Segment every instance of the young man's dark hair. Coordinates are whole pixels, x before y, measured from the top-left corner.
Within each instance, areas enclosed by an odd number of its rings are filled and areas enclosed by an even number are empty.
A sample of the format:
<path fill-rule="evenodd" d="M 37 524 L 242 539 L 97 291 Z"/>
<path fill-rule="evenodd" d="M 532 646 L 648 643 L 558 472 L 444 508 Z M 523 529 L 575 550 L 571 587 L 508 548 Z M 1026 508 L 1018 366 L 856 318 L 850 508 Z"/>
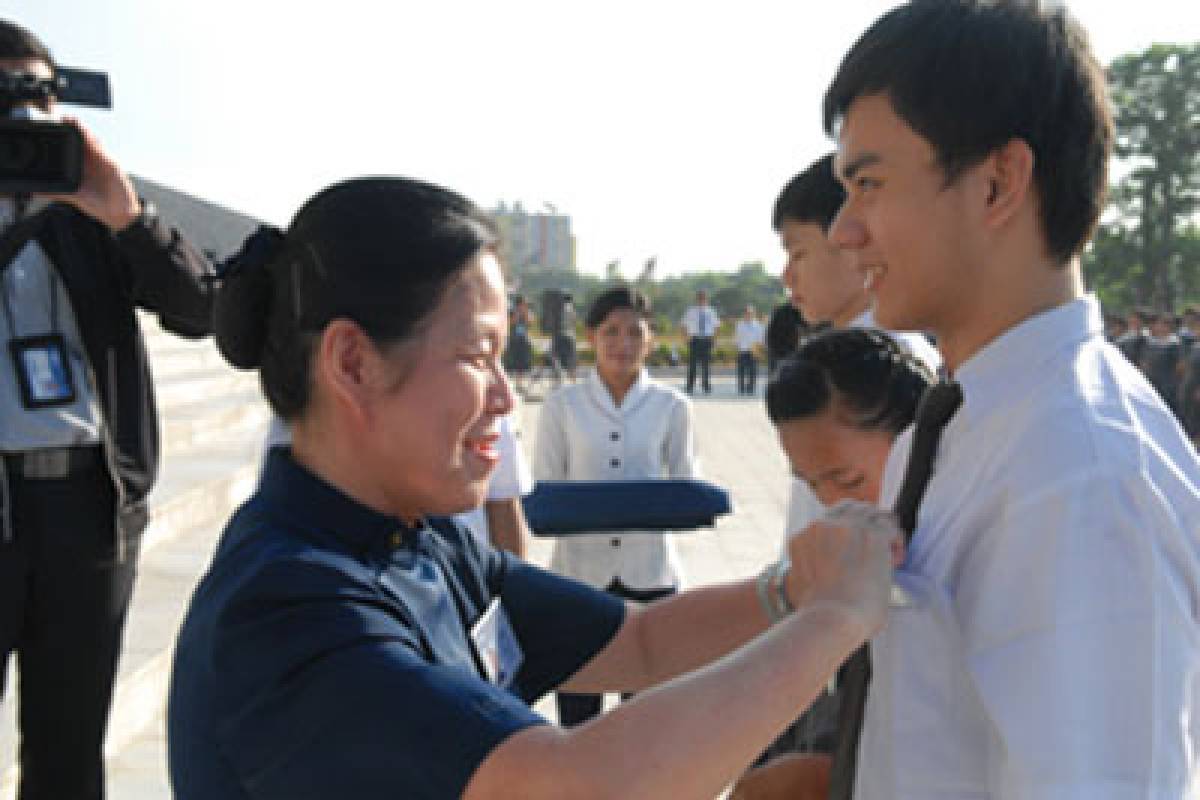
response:
<path fill-rule="evenodd" d="M 1106 99 L 1104 74 L 1090 52 L 1086 33 L 1061 5 L 1013 0 L 915 0 L 882 16 L 848 52 L 823 100 L 824 128 L 831 135 L 855 99 L 866 95 L 885 94 L 899 117 L 933 146 L 948 183 L 1013 138 L 1026 141 L 1034 153 L 1034 178 L 1042 227 L 1050 255 L 1061 264 L 1082 250 L 1091 235 L 1105 201 L 1108 155 L 1113 137 L 1113 125 Z"/>
<path fill-rule="evenodd" d="M 772 226 L 778 233 L 786 220 L 815 224 L 827 232 L 846 196 L 845 191 L 836 178 L 833 169 L 834 154 L 830 153 L 816 161 L 789 181 L 779 195 L 773 209 Z"/>
<path fill-rule="evenodd" d="M 18 25 L 7 20 L 0 20 L 0 59 L 36 59 L 44 62 L 53 69 L 55 64 L 50 52 L 44 43 L 30 31 Z"/>

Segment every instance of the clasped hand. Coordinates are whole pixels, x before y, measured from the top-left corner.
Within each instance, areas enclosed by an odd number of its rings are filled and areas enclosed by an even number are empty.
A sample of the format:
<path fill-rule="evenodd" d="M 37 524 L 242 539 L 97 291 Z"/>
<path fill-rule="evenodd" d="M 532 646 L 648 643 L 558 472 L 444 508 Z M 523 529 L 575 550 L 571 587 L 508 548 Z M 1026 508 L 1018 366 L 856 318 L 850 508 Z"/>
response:
<path fill-rule="evenodd" d="M 903 536 L 893 515 L 873 505 L 845 499 L 832 507 L 819 519 L 789 538 L 787 550 L 792 565 L 787 580 L 787 591 L 796 607 L 820 604 L 840 606 L 863 624 L 868 636 L 878 630 L 885 621 L 890 593 L 891 571 L 903 561 Z"/>

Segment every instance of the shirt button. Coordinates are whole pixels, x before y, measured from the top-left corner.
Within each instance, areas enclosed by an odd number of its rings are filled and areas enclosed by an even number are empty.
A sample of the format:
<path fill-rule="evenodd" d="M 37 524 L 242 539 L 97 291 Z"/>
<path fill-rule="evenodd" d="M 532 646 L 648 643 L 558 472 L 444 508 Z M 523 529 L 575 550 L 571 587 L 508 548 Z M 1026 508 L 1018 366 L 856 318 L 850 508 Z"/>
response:
<path fill-rule="evenodd" d="M 622 541 L 618 538 L 613 538 L 610 542 L 612 547 L 619 547 Z"/>
<path fill-rule="evenodd" d="M 612 431 L 609 438 L 613 441 L 618 441 L 620 437 L 619 431 Z"/>
<path fill-rule="evenodd" d="M 612 458 L 610 461 L 610 467 L 614 468 L 618 468 L 620 465 L 620 460 L 616 458 Z"/>
<path fill-rule="evenodd" d="M 398 548 L 402 546 L 404 542 L 404 535 L 402 531 L 392 532 L 390 539 L 391 548 Z"/>

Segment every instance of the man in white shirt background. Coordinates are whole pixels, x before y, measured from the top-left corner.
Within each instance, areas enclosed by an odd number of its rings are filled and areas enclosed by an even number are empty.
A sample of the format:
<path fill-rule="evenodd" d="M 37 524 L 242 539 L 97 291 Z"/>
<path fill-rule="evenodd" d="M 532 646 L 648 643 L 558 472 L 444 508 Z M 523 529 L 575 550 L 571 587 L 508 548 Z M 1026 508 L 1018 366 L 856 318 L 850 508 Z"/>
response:
<path fill-rule="evenodd" d="M 809 324 L 837 328 L 877 328 L 871 309 L 871 298 L 850 256 L 828 240 L 827 233 L 847 195 L 833 172 L 833 152 L 815 161 L 788 181 L 776 199 L 772 215 L 772 223 L 787 257 L 781 278 L 791 302 Z M 822 752 L 835 732 L 822 730 L 812 743 L 806 741 L 808 733 L 837 719 L 838 696 L 831 692 L 821 696 L 802 719 L 776 743 L 776 748 L 800 744 L 803 750 L 815 745 Z M 794 477 L 791 484 L 782 542 L 792 533 L 803 529 L 826 511 L 807 481 Z M 941 369 L 941 357 L 924 334 L 917 331 L 886 331 L 900 347 L 925 364 L 933 375 Z M 888 387 L 879 386 L 881 396 Z M 807 732 L 798 736 L 795 731 Z"/>
<path fill-rule="evenodd" d="M 734 337 L 737 353 L 736 374 L 738 395 L 754 396 L 757 374 L 757 350 L 763 346 L 765 330 L 753 306 L 749 304 L 735 326 Z"/>
<path fill-rule="evenodd" d="M 1091 54 L 1086 35 L 1061 4 L 966 1 L 905 5 L 881 17 L 848 52 L 824 99 L 825 129 L 839 141 L 835 169 L 849 195 L 828 235 L 850 254 L 871 293 L 880 325 L 933 331 L 963 401 L 944 431 L 904 564 L 895 577 L 908 597 L 870 644 L 873 668 L 857 762 L 854 798 L 1183 798 L 1196 790 L 1200 749 L 1200 459 L 1148 381 L 1103 338 L 1098 302 L 1084 292 L 1078 259 L 1103 206 L 1113 132 L 1103 72 Z M 911 432 L 898 438 L 887 465 L 882 493 L 886 504 L 895 498 L 912 443 Z"/>
<path fill-rule="evenodd" d="M 834 327 L 879 327 L 871 312 L 871 298 L 849 255 L 828 240 L 827 232 L 847 194 L 833 173 L 833 153 L 818 159 L 790 180 L 776 200 L 772 221 L 786 255 L 785 267 L 781 278 L 792 302 L 810 325 L 828 324 Z M 941 357 L 922 332 L 889 330 L 890 335 L 906 350 L 921 360 L 935 373 L 941 368 Z"/>
<path fill-rule="evenodd" d="M 702 289 L 697 291 L 695 304 L 687 309 L 682 319 L 682 324 L 689 338 L 688 351 L 688 367 L 685 390 L 689 395 L 693 392 L 697 375 L 699 372 L 701 387 L 705 394 L 711 393 L 710 368 L 715 334 L 720 324 L 720 318 L 715 309 L 709 304 L 707 291 Z"/>

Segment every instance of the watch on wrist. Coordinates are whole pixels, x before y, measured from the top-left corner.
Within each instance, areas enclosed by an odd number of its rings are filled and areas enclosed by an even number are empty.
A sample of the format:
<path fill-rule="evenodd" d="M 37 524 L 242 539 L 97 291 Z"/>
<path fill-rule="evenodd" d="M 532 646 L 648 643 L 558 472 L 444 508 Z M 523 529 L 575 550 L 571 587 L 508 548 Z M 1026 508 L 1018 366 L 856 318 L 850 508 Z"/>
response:
<path fill-rule="evenodd" d="M 794 608 L 786 593 L 786 580 L 790 570 L 790 563 L 785 557 L 766 566 L 758 576 L 756 586 L 759 600 L 771 624 L 777 623 L 793 612 Z"/>

